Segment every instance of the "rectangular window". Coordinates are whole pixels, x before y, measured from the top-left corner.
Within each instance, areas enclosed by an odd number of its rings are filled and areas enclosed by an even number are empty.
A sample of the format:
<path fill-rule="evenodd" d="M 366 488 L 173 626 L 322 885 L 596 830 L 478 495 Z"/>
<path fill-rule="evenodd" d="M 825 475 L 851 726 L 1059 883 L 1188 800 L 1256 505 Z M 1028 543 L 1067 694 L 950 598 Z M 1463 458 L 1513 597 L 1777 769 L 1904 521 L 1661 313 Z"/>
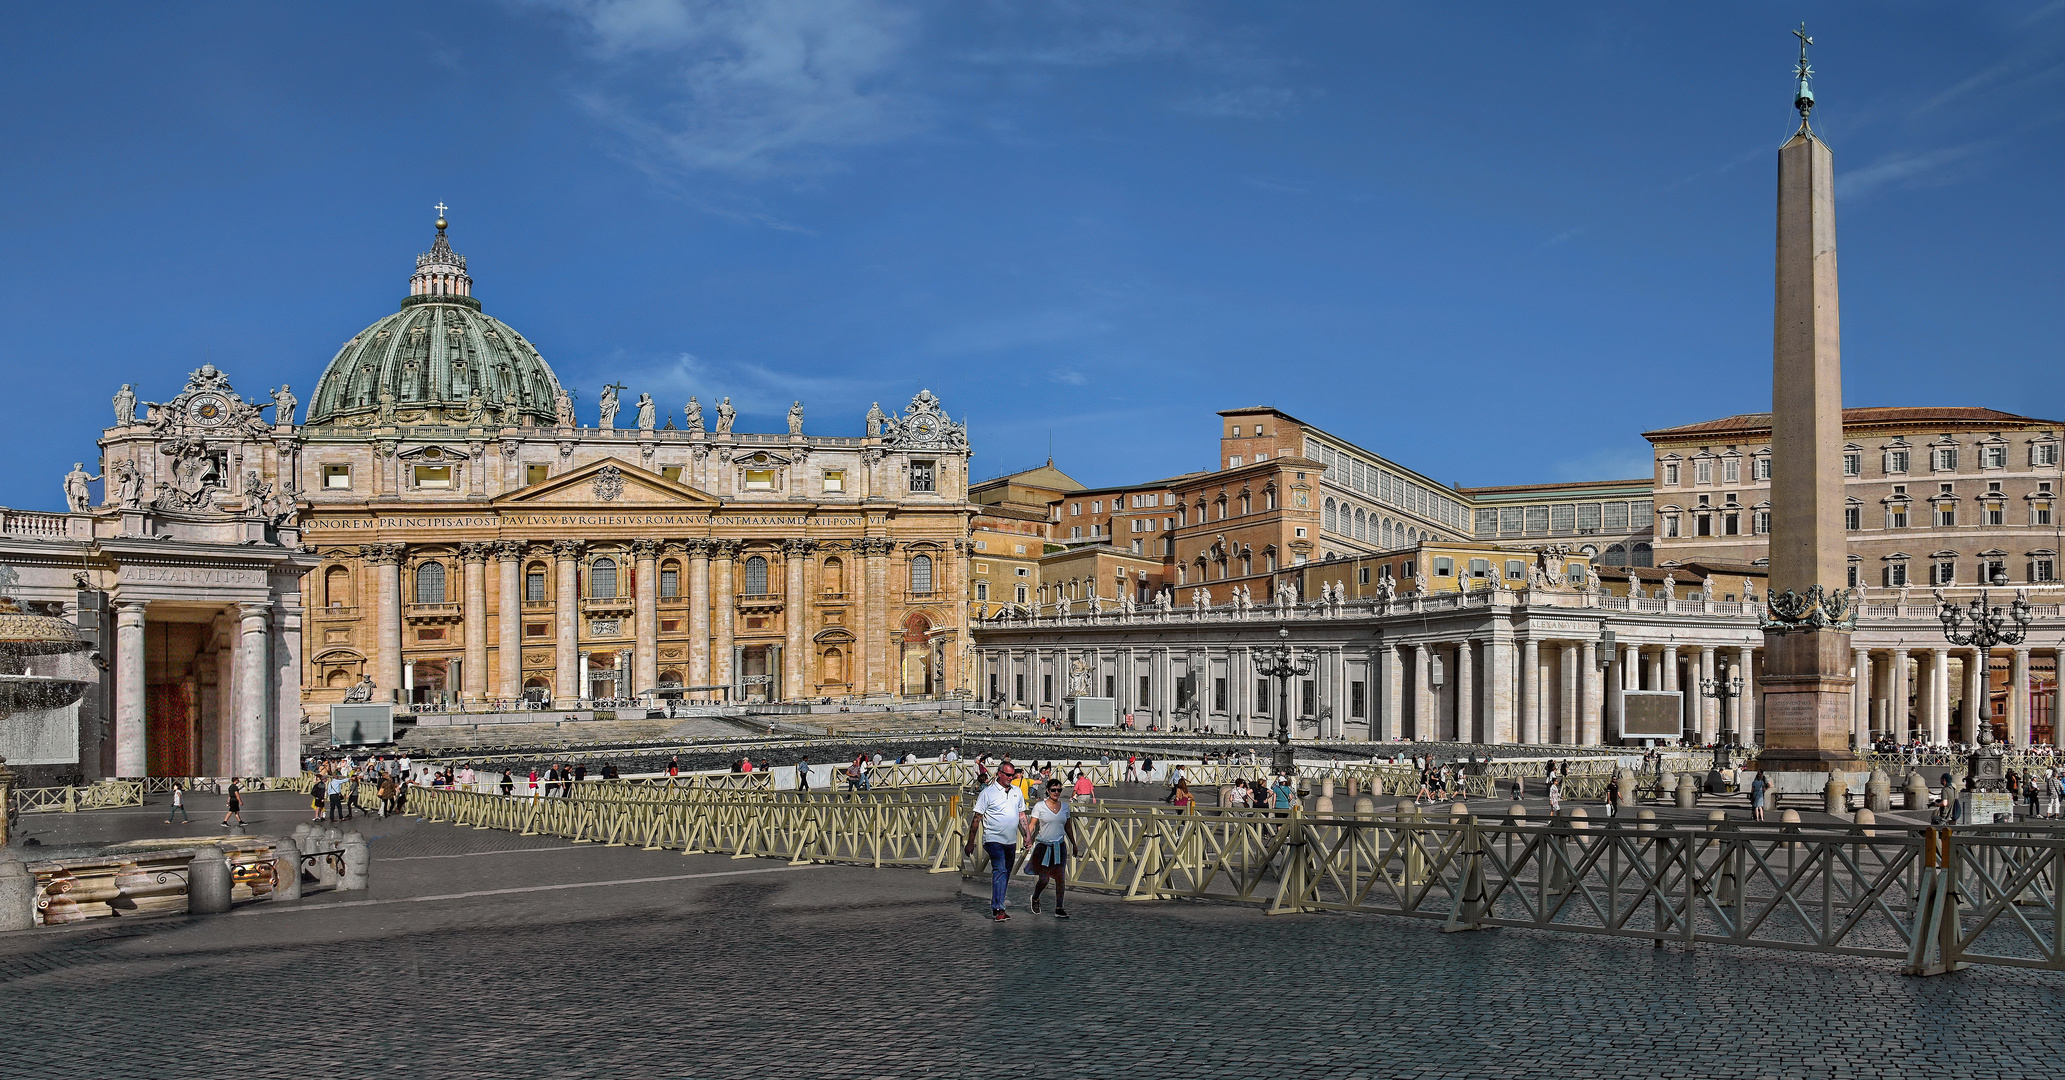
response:
<path fill-rule="evenodd" d="M 1946 504 L 1938 507 L 1935 514 L 1935 522 L 1938 527 L 1955 527 L 1957 514 L 1955 506 Z"/>
<path fill-rule="evenodd" d="M 1053 677 L 1051 673 L 1042 673 L 1041 679 L 1042 691 L 1042 701 L 1050 703 L 1054 700 L 1053 693 Z"/>
<path fill-rule="evenodd" d="M 1081 527 L 1079 526 L 1074 526 L 1070 528 L 1070 539 L 1080 539 L 1082 534 Z"/>
<path fill-rule="evenodd" d="M 1732 513 L 1724 515 L 1724 535 L 1738 535 L 1739 527 L 1739 515 Z"/>
<path fill-rule="evenodd" d="M 2046 557 L 2040 557 L 2033 560 L 2031 566 L 2031 580 L 2037 582 L 2050 582 L 2055 580 L 2055 564 L 2053 559 Z"/>
<path fill-rule="evenodd" d="M 1628 529 L 1630 520 L 1629 504 L 1616 502 L 1602 504 L 1603 516 L 1603 529 L 1616 532 Z"/>
<path fill-rule="evenodd" d="M 2032 445 L 2032 465 L 2049 466 L 2058 464 L 2058 446 L 2054 443 L 2040 443 Z"/>
<path fill-rule="evenodd" d="M 1724 459 L 1724 484 L 1735 484 L 1740 482 L 1740 463 L 1738 458 Z"/>
<path fill-rule="evenodd" d="M 2005 510 L 2002 504 L 1988 504 L 1984 509 L 1985 524 L 1997 526 L 2004 524 Z"/>
<path fill-rule="evenodd" d="M 524 628 L 525 636 L 542 638 L 548 636 L 550 631 L 550 624 L 544 623 L 533 624 L 525 623 Z"/>
<path fill-rule="evenodd" d="M 1847 571 L 1847 585 L 1854 588 L 1860 586 L 1860 567 L 1859 563 L 1853 561 L 1848 564 Z"/>
<path fill-rule="evenodd" d="M 1752 529 L 1755 534 L 1764 535 L 1769 534 L 1771 527 L 1771 513 L 1767 510 L 1755 510 L 1752 516 Z M 1846 522 L 1853 520 L 1857 512 L 1855 507 L 1846 512 Z M 1846 526 L 1850 528 L 1856 528 L 1855 524 Z"/>
<path fill-rule="evenodd" d="M 1530 534 L 1548 533 L 1550 524 L 1550 512 L 1548 506 L 1530 506 L 1525 508 L 1526 532 Z"/>
<path fill-rule="evenodd" d="M 1354 680 L 1349 683 L 1350 692 L 1349 699 L 1349 717 L 1354 718 L 1365 718 L 1367 706 L 1365 682 L 1358 680 Z"/>
<path fill-rule="evenodd" d="M 1300 716 L 1310 716 L 1315 714 L 1316 684 L 1312 679 L 1301 680 L 1300 711 Z"/>
<path fill-rule="evenodd" d="M 1446 557 L 1436 557 L 1433 561 L 1435 575 L 1441 577 L 1452 576 L 1454 564 L 1453 559 Z"/>
<path fill-rule="evenodd" d="M 452 467 L 447 465 L 435 466 L 418 465 L 414 467 L 415 486 L 424 489 L 450 489 L 452 481 Z"/>
<path fill-rule="evenodd" d="M 915 461 L 910 464 L 909 481 L 909 490 L 914 493 L 928 493 L 936 491 L 934 462 L 929 461 Z"/>
<path fill-rule="evenodd" d="M 1845 528 L 1852 531 L 1861 530 L 1861 506 L 1846 506 L 1845 511 Z M 1759 532 L 1769 532 L 1769 512 L 1760 512 L 1759 516 L 1762 523 Z"/>
<path fill-rule="evenodd" d="M 1134 704 L 1145 708 L 1150 702 L 1150 677 L 1141 675 L 1138 679 L 1138 695 Z"/>
<path fill-rule="evenodd" d="M 1893 562 L 1886 567 L 1886 583 L 1888 587 L 1904 587 L 1908 584 L 1907 575 L 1907 565 L 1903 562 Z"/>
<path fill-rule="evenodd" d="M 1932 452 L 1932 469 L 1940 471 L 1956 470 L 1957 452 L 1956 447 L 1937 447 Z"/>
<path fill-rule="evenodd" d="M 1653 523 L 1653 508 L 1651 504 L 1646 502 L 1638 502 L 1628 504 L 1630 519 L 1627 527 L 1632 531 L 1642 531 L 1650 529 Z"/>
<path fill-rule="evenodd" d="M 525 469 L 525 485 L 535 485 L 543 482 L 549 478 L 549 466 L 544 464 L 526 464 Z"/>
<path fill-rule="evenodd" d="M 1236 468 L 1242 466 L 1242 456 L 1235 455 L 1228 458 L 1228 468 Z"/>
<path fill-rule="evenodd" d="M 682 471 L 682 466 L 676 465 L 662 466 L 660 471 L 663 478 L 670 481 L 680 482 Z"/>
<path fill-rule="evenodd" d="M 1753 459 L 1752 466 L 1752 481 L 1769 481 L 1771 477 L 1771 458 L 1767 455 L 1761 455 Z M 1851 455 L 1846 455 L 1846 470 L 1849 466 L 1848 459 Z M 1846 475 L 1855 475 L 1855 472 L 1846 472 Z"/>
<path fill-rule="evenodd" d="M 1594 503 L 1579 504 L 1576 508 L 1576 527 L 1580 533 L 1595 533 L 1600 530 L 1602 518 L 1602 505 Z"/>
<path fill-rule="evenodd" d="M 1695 459 L 1694 468 L 1694 481 L 1696 485 L 1710 485 L 1713 481 L 1712 464 L 1711 459 Z"/>
<path fill-rule="evenodd" d="M 1523 529 L 1523 508 L 1517 507 L 1507 507 L 1499 509 L 1498 530 L 1500 534 L 1519 534 Z"/>
<path fill-rule="evenodd" d="M 1891 529 L 1906 528 L 1908 524 L 1908 507 L 1903 504 L 1893 504 L 1887 508 L 1887 528 Z"/>
<path fill-rule="evenodd" d="M 659 573 L 659 595 L 664 598 L 672 598 L 679 596 L 679 570 L 672 568 L 662 568 Z"/>
<path fill-rule="evenodd" d="M 1029 587 L 1022 584 L 1015 587 L 1015 603 L 1024 604 L 1028 601 Z"/>
<path fill-rule="evenodd" d="M 1955 582 L 1956 562 L 1949 560 L 1932 563 L 1932 585 L 1947 585 Z"/>
<path fill-rule="evenodd" d="M 978 581 L 975 588 L 976 594 L 977 601 L 987 601 L 989 598 L 989 583 L 985 581 Z"/>
<path fill-rule="evenodd" d="M 1268 679 L 1257 679 L 1255 686 L 1253 713 L 1266 716 L 1271 713 L 1272 690 Z"/>
<path fill-rule="evenodd" d="M 770 490 L 774 489 L 775 475 L 774 470 L 746 470 L 744 474 L 744 488 L 749 491 L 756 490 Z"/>
<path fill-rule="evenodd" d="M 2005 445 L 1988 445 L 1982 449 L 1982 467 L 1989 468 L 2004 468 L 2006 464 L 2007 449 Z"/>
<path fill-rule="evenodd" d="M 1678 463 L 1672 462 L 1664 464 L 1664 484 L 1668 486 L 1676 486 L 1680 484 L 1680 472 Z"/>
<path fill-rule="evenodd" d="M 1507 560 L 1505 567 L 1506 579 L 1516 581 L 1526 579 L 1526 563 L 1521 560 Z"/>
<path fill-rule="evenodd" d="M 1071 516 L 1080 516 L 1082 512 L 1082 504 L 1078 502 L 1070 504 L 1069 512 Z"/>
<path fill-rule="evenodd" d="M 1550 532 L 1560 534 L 1567 534 L 1573 531 L 1575 524 L 1575 508 L 1573 504 L 1556 504 L 1550 507 Z"/>
<path fill-rule="evenodd" d="M 1908 472 L 1909 458 L 1909 451 L 1905 449 L 1896 449 L 1885 452 L 1885 471 L 1890 474 L 1902 474 Z"/>
<path fill-rule="evenodd" d="M 1228 708 L 1228 695 L 1227 678 L 1217 676 L 1214 680 L 1214 712 L 1225 713 Z"/>
<path fill-rule="evenodd" d="M 1102 500 L 1094 500 L 1091 505 L 1091 514 L 1101 514 L 1103 510 L 1103 505 Z"/>
<path fill-rule="evenodd" d="M 823 475 L 823 491 L 829 493 L 843 493 L 844 487 L 844 470 L 828 470 Z"/>
<path fill-rule="evenodd" d="M 2050 502 L 2031 502 L 2031 525 L 2052 525 L 2052 510 Z"/>
<path fill-rule="evenodd" d="M 1680 536 L 1680 515 L 1667 513 L 1664 517 L 1664 531 L 1663 535 L 1667 538 L 1675 538 Z"/>
<path fill-rule="evenodd" d="M 1498 510 L 1490 508 L 1481 508 L 1475 511 L 1475 534 L 1480 537 L 1490 537 L 1496 535 Z"/>
<path fill-rule="evenodd" d="M 1025 675 L 1022 673 L 1014 673 L 1014 701 L 1024 701 L 1026 696 L 1025 693 Z"/>
<path fill-rule="evenodd" d="M 351 485 L 351 469 L 349 465 L 325 464 L 323 468 L 323 488 L 328 489 L 349 489 Z"/>

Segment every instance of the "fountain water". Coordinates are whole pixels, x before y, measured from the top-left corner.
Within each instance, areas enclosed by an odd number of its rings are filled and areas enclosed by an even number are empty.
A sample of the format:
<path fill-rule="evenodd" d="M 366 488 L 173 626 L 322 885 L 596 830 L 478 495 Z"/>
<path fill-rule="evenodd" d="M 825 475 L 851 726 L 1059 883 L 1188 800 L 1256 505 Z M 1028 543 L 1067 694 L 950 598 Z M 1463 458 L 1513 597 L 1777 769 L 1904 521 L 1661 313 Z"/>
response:
<path fill-rule="evenodd" d="M 91 661 L 85 654 L 93 645 L 80 639 L 74 626 L 60 617 L 25 613 L 13 598 L 0 595 L 0 744 L 34 751 L 38 747 L 70 745 L 73 733 L 63 730 L 76 722 L 71 710 L 94 679 Z M 6 819 L 12 816 L 11 774 L 0 757 L 0 844 L 4 844 L 10 830 Z"/>

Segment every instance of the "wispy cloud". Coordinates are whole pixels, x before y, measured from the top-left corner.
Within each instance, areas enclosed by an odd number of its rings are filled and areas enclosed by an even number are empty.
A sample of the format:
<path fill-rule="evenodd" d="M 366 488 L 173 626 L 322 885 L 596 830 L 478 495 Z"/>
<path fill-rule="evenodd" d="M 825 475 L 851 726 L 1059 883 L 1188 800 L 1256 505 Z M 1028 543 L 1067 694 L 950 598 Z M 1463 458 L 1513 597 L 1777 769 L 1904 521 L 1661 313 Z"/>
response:
<path fill-rule="evenodd" d="M 879 382 L 853 377 L 798 372 L 747 361 L 712 360 L 685 351 L 669 359 L 642 364 L 620 358 L 597 366 L 602 370 L 625 372 L 627 403 L 641 393 L 653 393 L 662 417 L 673 417 L 678 425 L 687 396 L 698 395 L 707 423 L 714 423 L 717 401 L 728 396 L 740 413 L 761 417 L 783 416 L 793 401 L 802 400 L 813 418 L 851 411 L 852 422 L 826 420 L 840 428 L 857 427 L 865 406 L 863 398 L 870 388 L 879 389 Z"/>
<path fill-rule="evenodd" d="M 1087 377 L 1079 371 L 1072 369 L 1058 369 L 1049 373 L 1049 377 L 1052 381 L 1073 386 L 1081 386 L 1087 383 Z"/>
<path fill-rule="evenodd" d="M 864 0 L 818 0 L 797 4 L 762 4 L 733 0 L 530 0 L 530 5 L 558 13 L 570 22 L 596 57 L 633 85 L 625 90 L 582 90 L 576 97 L 591 113 L 631 139 L 638 152 L 685 169 L 751 178 L 812 173 L 835 167 L 828 150 L 882 143 L 924 129 L 928 123 L 925 101 L 902 86 L 896 76 L 913 37 L 913 20 L 900 8 Z"/>
<path fill-rule="evenodd" d="M 1177 110 L 1199 116 L 1240 119 L 1275 119 L 1295 111 L 1305 97 L 1300 91 L 1287 88 L 1256 85 L 1226 90 L 1185 100 L 1176 105 Z"/>
<path fill-rule="evenodd" d="M 1555 246 L 1577 237 L 1585 233 L 1588 227 L 1581 226 L 1568 229 L 1544 241 L 1540 246 L 1545 248 Z"/>
<path fill-rule="evenodd" d="M 1861 197 L 1887 187 L 1939 186 L 1954 180 L 1945 172 L 1952 166 L 1972 158 L 1977 152 L 1990 146 L 1993 140 L 1982 140 L 1920 153 L 1896 152 L 1883 156 L 1862 168 L 1838 174 L 1835 184 L 1837 197 L 1846 199 Z"/>

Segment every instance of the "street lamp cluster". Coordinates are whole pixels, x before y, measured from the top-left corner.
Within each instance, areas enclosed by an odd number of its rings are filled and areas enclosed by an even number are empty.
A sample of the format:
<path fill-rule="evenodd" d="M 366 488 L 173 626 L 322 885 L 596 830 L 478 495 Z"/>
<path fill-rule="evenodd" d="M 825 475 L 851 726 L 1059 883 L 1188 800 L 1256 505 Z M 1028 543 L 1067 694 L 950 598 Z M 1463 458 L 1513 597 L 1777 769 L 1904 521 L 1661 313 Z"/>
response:
<path fill-rule="evenodd" d="M 1276 748 L 1273 755 L 1273 768 L 1279 773 L 1294 773 L 1295 764 L 1290 738 L 1290 680 L 1311 675 L 1316 659 L 1311 653 L 1296 654 L 1289 644 L 1288 628 L 1280 628 L 1277 645 L 1258 649 L 1255 654 L 1256 671 L 1261 677 L 1277 679 L 1279 687 L 1279 705 L 1276 718 Z"/>
<path fill-rule="evenodd" d="M 2031 623 L 2031 610 L 2026 600 L 2019 594 L 2008 607 L 1990 606 L 1988 590 L 1984 586 L 1965 609 L 1951 603 L 1938 590 L 1939 615 L 1947 642 L 1957 646 L 1975 648 L 1982 668 L 1981 683 L 1974 741 L 1982 746 L 1993 743 L 1990 709 L 1991 690 L 1989 673 L 1985 670 L 1993 648 L 2003 645 L 2013 646 L 2024 642 Z M 2008 582 L 2005 572 L 1996 571 L 1991 584 L 2003 588 Z"/>

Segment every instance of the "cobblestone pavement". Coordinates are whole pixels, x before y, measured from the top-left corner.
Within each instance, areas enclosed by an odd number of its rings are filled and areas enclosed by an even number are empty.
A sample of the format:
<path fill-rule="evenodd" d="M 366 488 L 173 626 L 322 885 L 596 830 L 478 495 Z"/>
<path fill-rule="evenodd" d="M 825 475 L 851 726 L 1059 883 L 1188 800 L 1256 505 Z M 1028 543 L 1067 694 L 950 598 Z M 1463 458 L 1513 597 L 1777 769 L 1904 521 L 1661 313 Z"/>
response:
<path fill-rule="evenodd" d="M 1995 969 L 1908 980 L 1884 962 L 1703 947 L 1693 951 L 1518 930 L 1446 935 L 1416 921 L 1323 914 L 1268 918 L 1251 909 L 1207 903 L 1127 904 L 1088 894 L 1071 898 L 1072 921 L 1028 914 L 1018 887 L 1009 923 L 989 923 L 986 898 L 954 876 L 608 848 L 397 819 L 362 821 L 375 855 L 370 891 L 247 906 L 227 916 L 110 921 L 0 935 L 0 1077 L 293 1077 L 378 1074 L 436 1077 L 902 1077 L 1014 1075 L 1168 1077 L 2020 1077 L 2048 1075 L 2052 1055 L 2040 1042 L 2065 1004 L 2065 975 Z"/>

